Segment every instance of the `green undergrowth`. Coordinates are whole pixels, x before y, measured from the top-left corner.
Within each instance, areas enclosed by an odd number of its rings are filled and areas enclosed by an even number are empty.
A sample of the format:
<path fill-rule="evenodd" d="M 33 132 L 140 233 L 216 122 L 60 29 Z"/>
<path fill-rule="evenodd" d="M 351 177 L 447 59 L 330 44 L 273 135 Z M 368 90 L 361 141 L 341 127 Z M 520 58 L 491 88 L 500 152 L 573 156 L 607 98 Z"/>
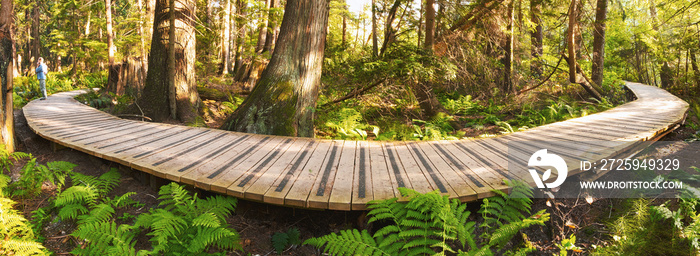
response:
<path fill-rule="evenodd" d="M 47 94 L 49 95 L 60 92 L 78 90 L 76 89 L 97 88 L 101 88 L 107 85 L 107 76 L 106 72 L 90 73 L 80 73 L 72 77 L 66 72 L 62 73 L 58 72 L 50 72 L 47 76 L 46 85 Z M 21 108 L 29 102 L 36 99 L 43 97 L 38 81 L 35 76 L 14 77 L 13 104 L 15 108 Z"/>
<path fill-rule="evenodd" d="M 467 206 L 456 199 L 450 199 L 436 191 L 423 194 L 406 188 L 398 188 L 403 197 L 370 202 L 368 215 L 370 223 L 378 224 L 380 228 L 373 232 L 366 230 L 345 230 L 320 237 L 308 239 L 303 243 L 322 248 L 327 253 L 334 255 L 444 255 L 448 254 L 467 255 L 490 255 L 506 253 L 517 255 L 525 255 L 536 250 L 531 242 L 524 238 L 519 241 L 513 239 L 523 230 L 535 225 L 543 226 L 549 219 L 549 214 L 543 210 L 531 215 L 532 191 L 526 184 L 518 182 L 506 183 L 513 187 L 511 195 L 495 190 L 496 196 L 485 200 L 479 212 L 485 220 L 480 225 L 470 220 L 471 212 L 467 210 Z"/>

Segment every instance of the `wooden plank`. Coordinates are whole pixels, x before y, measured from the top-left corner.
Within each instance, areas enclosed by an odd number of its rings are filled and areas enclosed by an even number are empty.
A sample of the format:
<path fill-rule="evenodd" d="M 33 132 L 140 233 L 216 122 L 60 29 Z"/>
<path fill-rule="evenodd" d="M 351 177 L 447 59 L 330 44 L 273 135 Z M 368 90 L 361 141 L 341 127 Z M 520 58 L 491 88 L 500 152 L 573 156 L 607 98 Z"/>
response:
<path fill-rule="evenodd" d="M 336 173 L 337 175 L 338 166 L 344 150 L 343 150 L 346 145 L 354 148 L 355 144 L 348 141 L 333 141 L 335 142 L 330 151 L 330 155 L 326 159 L 324 166 L 321 170 L 321 173 L 317 176 L 309 195 L 306 204 L 306 208 L 327 209 L 330 196 L 334 183 Z"/>
<path fill-rule="evenodd" d="M 356 165 L 356 170 L 353 179 L 352 189 L 351 210 L 367 210 L 367 203 L 373 199 L 372 172 L 370 151 L 370 147 L 368 141 L 359 141 L 357 146 L 355 159 Z M 390 180 L 387 179 L 389 182 L 390 185 Z"/>
<path fill-rule="evenodd" d="M 226 194 L 242 198 L 247 198 L 259 201 L 263 200 L 262 196 L 278 176 L 281 170 L 273 170 L 273 168 L 282 168 L 274 164 L 279 162 L 282 165 L 286 166 L 285 161 L 290 161 L 298 153 L 301 142 L 297 143 L 296 138 L 290 137 L 274 137 L 272 143 L 277 145 L 273 148 L 260 149 L 255 155 L 260 155 L 265 156 L 260 159 L 253 160 L 253 156 L 249 157 L 242 165 L 237 167 L 236 174 L 240 173 L 240 175 L 223 175 L 212 183 L 212 187 L 216 187 L 226 191 Z M 265 187 L 264 189 L 259 187 L 253 188 L 253 184 L 257 182 L 264 175 L 269 175 L 273 176 L 271 180 L 264 179 L 261 183 L 270 182 L 266 184 L 261 185 Z M 246 165 L 245 162 L 250 162 L 250 165 Z M 248 192 L 251 188 L 252 191 Z"/>
<path fill-rule="evenodd" d="M 393 188 L 395 189 L 399 187 L 409 188 L 413 188 L 410 180 L 406 174 L 405 170 L 396 151 L 396 143 L 388 142 L 381 145 L 383 149 L 386 163 L 389 171 L 389 175 L 395 187 Z M 398 190 L 394 193 L 396 197 L 400 197 L 400 193 Z"/>
<path fill-rule="evenodd" d="M 269 137 L 249 134 L 236 133 L 237 138 L 229 141 L 228 140 L 226 145 L 212 152 L 199 162 L 190 163 L 188 166 L 182 167 L 177 170 L 181 182 L 199 187 L 207 190 L 211 190 L 211 178 L 206 177 L 215 172 L 221 173 L 225 171 L 225 167 L 240 163 L 246 156 L 241 154 L 252 147 L 255 146 L 251 151 L 260 146 L 269 147 L 267 144 Z M 225 193 L 224 189 L 221 193 Z"/>
<path fill-rule="evenodd" d="M 425 193 L 430 192 L 438 188 L 434 183 L 428 180 L 414 159 L 409 150 L 404 143 L 395 143 L 393 146 L 399 159 L 406 174 L 407 179 L 409 180 L 412 186 L 410 188 L 416 191 L 421 193 Z M 449 192 L 444 186 L 439 188 L 440 192 L 444 194 Z"/>
<path fill-rule="evenodd" d="M 491 190 L 498 190 L 506 192 L 508 191 L 508 187 L 502 182 L 506 178 L 498 173 L 495 168 L 499 167 L 486 160 L 481 156 L 468 154 L 459 148 L 460 146 L 465 148 L 467 147 L 452 141 L 439 141 L 434 144 L 435 147 L 443 149 L 442 153 L 444 157 L 452 156 L 453 161 L 449 161 L 450 166 L 466 177 L 469 180 L 477 187 L 482 186 L 480 189 L 476 189 L 478 199 L 489 197 L 495 195 Z"/>
<path fill-rule="evenodd" d="M 440 171 L 433 164 L 430 160 L 420 148 L 417 144 L 420 144 L 417 142 L 410 142 L 405 144 L 412 155 L 415 161 L 418 165 L 423 175 L 430 183 L 433 188 L 438 190 L 442 193 L 454 197 L 458 197 L 459 193 L 455 190 L 445 178 Z M 474 192 L 472 190 L 472 195 Z"/>
<path fill-rule="evenodd" d="M 262 171 L 257 173 L 250 173 L 248 177 L 243 177 L 234 183 L 229 187 L 229 191 L 235 190 L 240 191 L 241 189 L 245 190 L 244 195 L 245 198 L 258 201 L 265 201 L 267 192 L 276 188 L 275 182 L 283 178 L 289 169 L 293 167 L 296 159 L 298 159 L 312 140 L 299 138 L 297 139 L 286 148 L 282 148 L 281 156 L 274 160 L 274 164 L 270 165 L 264 173 Z M 273 199 L 283 203 L 285 197 L 282 197 Z"/>
<path fill-rule="evenodd" d="M 449 184 L 457 194 L 450 196 L 454 198 L 459 198 L 460 201 L 472 201 L 478 199 L 478 193 L 489 193 L 491 187 L 484 186 L 482 181 L 472 177 L 466 179 L 464 174 L 460 175 L 443 157 L 451 157 L 454 164 L 457 161 L 443 149 L 443 152 L 438 152 L 434 147 L 435 142 L 428 142 L 424 143 L 415 143 L 423 152 L 426 158 L 430 160 L 434 167 L 444 178 L 445 182 Z"/>
<path fill-rule="evenodd" d="M 356 165 L 358 146 L 357 141 L 346 141 L 338 165 L 337 171 L 333 185 L 328 202 L 328 208 L 334 210 L 351 210 L 351 205 L 353 194 L 354 177 L 358 171 L 359 166 Z"/>
<path fill-rule="evenodd" d="M 208 134 L 212 132 L 208 130 L 194 129 L 186 129 L 182 131 L 176 131 L 163 136 L 142 141 L 137 141 L 133 144 L 125 145 L 121 147 L 112 149 L 105 153 L 107 156 L 120 159 L 128 163 L 130 167 L 150 173 L 152 173 L 150 166 L 153 163 L 163 156 L 157 156 L 156 159 L 150 160 L 146 160 L 148 157 L 164 150 L 167 150 L 174 146 L 187 142 Z"/>
<path fill-rule="evenodd" d="M 291 143 L 290 138 L 277 137 L 271 136 L 254 136 L 235 147 L 226 153 L 229 157 L 224 156 L 222 163 L 214 168 L 209 170 L 201 169 L 197 175 L 196 180 L 192 173 L 189 174 L 195 181 L 196 186 L 221 193 L 226 193 L 229 186 L 240 177 L 246 173 L 264 159 L 269 156 L 269 153 L 281 145 Z"/>
<path fill-rule="evenodd" d="M 290 188 L 285 198 L 285 205 L 300 207 L 307 207 L 307 200 L 309 195 L 312 191 L 313 186 L 316 179 L 321 176 L 322 169 L 328 159 L 333 148 L 337 147 L 338 142 L 332 141 L 320 141 L 316 149 L 313 153 L 306 165 Z"/>
<path fill-rule="evenodd" d="M 390 164 L 388 161 L 388 155 L 387 155 L 382 142 L 369 142 L 369 151 L 372 188 L 373 196 L 372 200 L 379 199 L 387 199 L 396 197 L 400 194 L 397 189 L 399 186 L 395 179 L 391 177 Z"/>
<path fill-rule="evenodd" d="M 176 157 L 169 161 L 162 163 L 153 169 L 156 170 L 164 175 L 167 179 L 192 185 L 195 183 L 191 182 L 185 182 L 180 179 L 184 172 L 208 160 L 221 152 L 226 150 L 236 145 L 242 141 L 246 135 L 223 132 L 224 135 L 220 138 L 207 143 L 202 143 L 201 147 L 195 149 L 189 148 L 189 152 L 183 152 L 184 154 Z"/>
<path fill-rule="evenodd" d="M 285 203 L 285 198 L 292 186 L 297 180 L 300 175 L 306 170 L 305 168 L 320 143 L 315 140 L 308 140 L 307 144 L 304 147 L 303 151 L 298 155 L 289 168 L 285 169 L 285 173 L 276 180 L 264 195 L 263 202 L 282 205 Z M 323 152 L 327 151 L 327 149 Z"/>

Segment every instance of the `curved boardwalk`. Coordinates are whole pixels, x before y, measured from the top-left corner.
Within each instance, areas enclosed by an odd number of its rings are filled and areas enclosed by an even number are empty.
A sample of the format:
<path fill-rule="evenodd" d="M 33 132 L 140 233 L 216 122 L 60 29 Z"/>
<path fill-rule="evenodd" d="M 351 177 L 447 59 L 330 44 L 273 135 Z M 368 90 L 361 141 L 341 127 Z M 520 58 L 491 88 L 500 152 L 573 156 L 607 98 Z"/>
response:
<path fill-rule="evenodd" d="M 639 99 L 604 112 L 494 138 L 422 142 L 387 142 L 327 140 L 259 135 L 120 119 L 77 102 L 73 97 L 83 92 L 77 91 L 54 94 L 46 100 L 36 100 L 24 106 L 24 113 L 30 127 L 39 135 L 51 141 L 167 179 L 234 196 L 268 203 L 308 208 L 347 210 L 361 210 L 369 200 L 398 197 L 397 187 L 407 187 L 423 192 L 438 190 L 462 201 L 468 201 L 491 196 L 491 189 L 508 190 L 501 180 L 513 178 L 530 178 L 526 168 L 515 168 L 522 171 L 508 171 L 508 156 L 525 161 L 536 150 L 542 148 L 574 152 L 573 160 L 587 156 L 600 158 L 618 155 L 641 142 L 656 139 L 684 120 L 688 104 L 667 92 L 656 87 L 628 82 L 627 86 Z M 509 155 L 508 146 L 511 141 L 530 141 L 514 151 Z M 578 164 L 569 160 L 570 176 L 577 173 Z M 585 150 L 574 151 L 573 144 L 584 144 Z M 623 141 L 613 145 L 608 141 Z"/>

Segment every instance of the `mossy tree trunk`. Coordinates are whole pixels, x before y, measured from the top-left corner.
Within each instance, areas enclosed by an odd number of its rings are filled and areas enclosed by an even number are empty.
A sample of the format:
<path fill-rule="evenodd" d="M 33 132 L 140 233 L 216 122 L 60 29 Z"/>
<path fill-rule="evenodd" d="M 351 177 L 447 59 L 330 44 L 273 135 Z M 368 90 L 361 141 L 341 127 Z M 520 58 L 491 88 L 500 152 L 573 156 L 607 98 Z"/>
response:
<path fill-rule="evenodd" d="M 319 90 L 329 10 L 329 0 L 289 0 L 286 5 L 280 33 L 275 50 L 270 61 L 257 84 L 249 96 L 224 124 L 224 129 L 251 133 L 312 137 L 314 133 L 313 121 L 315 108 Z"/>
<path fill-rule="evenodd" d="M 195 73 L 195 2 L 191 0 L 175 0 L 174 4 L 175 26 L 174 46 L 175 73 L 174 78 L 176 98 L 176 119 L 185 122 L 193 121 L 197 115 L 200 101 L 196 88 Z M 170 76 L 168 75 L 170 28 L 169 14 L 170 8 L 170 0 L 156 0 L 152 41 L 148 64 L 148 71 L 142 96 L 138 101 L 139 106 L 143 109 L 145 115 L 156 121 L 160 121 L 168 119 L 170 115 L 170 102 L 169 98 L 170 86 Z"/>
<path fill-rule="evenodd" d="M 2 142 L 5 146 L 7 151 L 14 152 L 14 128 L 13 101 L 12 97 L 14 72 L 13 67 L 15 51 L 13 37 L 13 0 L 2 0 L 0 8 L 0 83 L 2 91 L 0 106 L 0 135 L 2 138 Z"/>

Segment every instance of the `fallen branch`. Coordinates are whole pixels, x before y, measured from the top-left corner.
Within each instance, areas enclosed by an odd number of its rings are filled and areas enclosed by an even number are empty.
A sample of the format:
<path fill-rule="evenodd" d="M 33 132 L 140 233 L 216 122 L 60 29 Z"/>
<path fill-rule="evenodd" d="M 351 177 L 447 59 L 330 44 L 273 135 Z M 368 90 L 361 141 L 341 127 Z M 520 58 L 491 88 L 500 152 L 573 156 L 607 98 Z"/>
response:
<path fill-rule="evenodd" d="M 388 79 L 384 78 L 380 80 L 361 89 L 357 90 L 357 89 L 342 97 L 327 103 L 326 103 L 320 106 L 324 107 L 328 105 L 338 103 L 348 99 L 351 98 L 355 97 L 362 94 L 367 91 L 381 84 Z"/>
<path fill-rule="evenodd" d="M 551 78 L 551 77 L 559 68 L 559 66 L 561 62 L 563 59 L 563 54 L 558 61 L 556 66 L 555 66 L 550 74 L 543 80 L 538 84 L 534 86 L 527 88 L 521 90 L 516 93 L 516 95 L 535 89 L 540 86 L 542 85 Z"/>
<path fill-rule="evenodd" d="M 115 116 L 120 117 L 132 117 L 141 118 L 143 122 L 143 119 L 145 119 L 149 121 L 152 121 L 152 119 L 148 117 L 143 115 L 131 114 L 120 114 Z"/>

